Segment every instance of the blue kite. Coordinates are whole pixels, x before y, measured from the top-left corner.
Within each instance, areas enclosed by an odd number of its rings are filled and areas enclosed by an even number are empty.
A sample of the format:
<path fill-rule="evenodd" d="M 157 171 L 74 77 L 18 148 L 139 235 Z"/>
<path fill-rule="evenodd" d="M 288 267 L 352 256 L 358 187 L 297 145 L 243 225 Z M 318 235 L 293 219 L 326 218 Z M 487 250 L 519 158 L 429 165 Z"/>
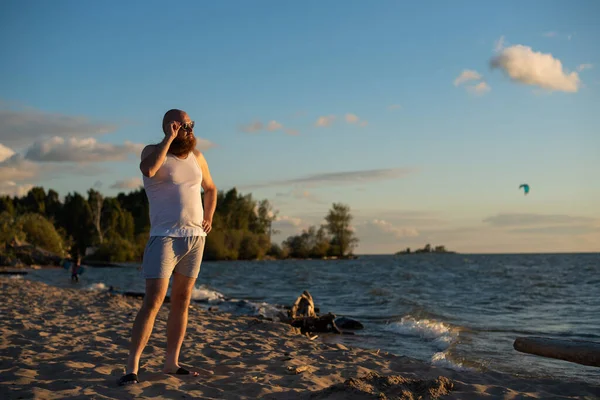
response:
<path fill-rule="evenodd" d="M 521 184 L 519 187 L 519 189 L 523 188 L 524 190 L 524 195 L 527 195 L 528 194 L 530 189 L 528 184 Z"/>

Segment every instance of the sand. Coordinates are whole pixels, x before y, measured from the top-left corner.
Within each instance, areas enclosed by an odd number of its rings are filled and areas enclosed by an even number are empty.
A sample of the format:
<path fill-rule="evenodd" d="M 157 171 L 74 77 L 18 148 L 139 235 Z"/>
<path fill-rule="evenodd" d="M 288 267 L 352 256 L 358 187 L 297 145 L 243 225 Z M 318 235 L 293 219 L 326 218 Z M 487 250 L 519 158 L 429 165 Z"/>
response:
<path fill-rule="evenodd" d="M 0 399 L 75 399 L 189 398 L 208 399 L 411 399 L 415 398 L 470 399 L 506 399 L 537 398 L 541 399 L 600 398 L 600 386 L 554 380 L 527 380 L 499 373 L 460 372 L 436 367 L 407 357 L 322 342 L 319 338 L 311 340 L 286 324 L 204 310 L 195 304 L 191 306 L 187 335 L 182 348 L 181 365 L 201 371 L 198 377 L 168 375 L 161 372 L 166 338 L 165 331 L 168 303 L 161 308 L 151 339 L 142 357 L 139 384 L 123 387 L 117 385 L 117 380 L 123 375 L 132 322 L 142 300 L 103 293 L 58 288 L 27 280 L 0 277 L 1 298 L 0 307 Z"/>

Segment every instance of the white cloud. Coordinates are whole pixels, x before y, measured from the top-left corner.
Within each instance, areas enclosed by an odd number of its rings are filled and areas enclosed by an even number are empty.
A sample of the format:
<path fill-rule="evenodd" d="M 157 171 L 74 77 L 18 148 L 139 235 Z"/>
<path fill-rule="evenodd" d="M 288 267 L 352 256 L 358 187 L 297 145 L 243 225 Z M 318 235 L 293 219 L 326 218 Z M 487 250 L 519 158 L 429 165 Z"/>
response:
<path fill-rule="evenodd" d="M 542 36 L 548 38 L 561 38 L 559 37 L 565 38 L 570 41 L 574 35 L 573 33 L 567 34 L 563 34 L 556 31 L 550 31 L 542 33 Z"/>
<path fill-rule="evenodd" d="M 594 219 L 587 217 L 572 216 L 561 214 L 545 214 L 523 213 L 501 213 L 494 216 L 490 216 L 482 221 L 493 226 L 501 227 L 522 226 L 540 226 L 547 225 L 572 224 L 593 223 Z"/>
<path fill-rule="evenodd" d="M 400 109 L 403 107 L 399 104 L 393 104 L 387 107 L 388 110 L 393 110 Z"/>
<path fill-rule="evenodd" d="M 471 85 L 467 87 L 467 90 L 472 93 L 479 95 L 485 94 L 491 90 L 491 87 L 485 82 L 479 82 L 479 83 L 475 85 Z"/>
<path fill-rule="evenodd" d="M 399 239 L 407 237 L 415 237 L 420 235 L 417 229 L 413 227 L 409 227 L 403 228 L 395 226 L 391 223 L 385 220 L 377 219 L 371 220 L 373 221 L 368 221 L 365 225 L 368 227 L 372 227 L 384 233 L 391 234 L 396 238 Z"/>
<path fill-rule="evenodd" d="M 281 129 L 283 126 L 282 124 L 274 120 L 271 120 L 267 125 L 267 130 L 269 131 L 273 131 Z"/>
<path fill-rule="evenodd" d="M 37 177 L 40 171 L 39 169 L 39 165 L 25 159 L 19 154 L 15 154 L 1 162 L 0 163 L 0 175 L 3 181 L 20 181 L 30 179 Z"/>
<path fill-rule="evenodd" d="M 239 189 L 253 189 L 279 186 L 296 185 L 304 185 L 313 186 L 325 184 L 327 185 L 344 184 L 359 184 L 383 180 L 403 178 L 416 171 L 414 169 L 406 168 L 392 168 L 388 169 L 364 170 L 354 171 L 332 172 L 315 174 L 302 177 L 243 186 Z"/>
<path fill-rule="evenodd" d="M 549 90 L 554 90 L 568 92 L 577 92 L 580 86 L 580 82 L 578 74 L 574 72 L 569 73 L 564 71 L 560 60 L 556 59 L 552 55 L 539 52 L 534 52 L 531 47 L 520 45 L 515 45 L 504 49 L 496 56 L 489 61 L 492 68 L 499 68 L 514 81 L 523 84 L 537 86 Z"/>
<path fill-rule="evenodd" d="M 585 70 L 586 69 L 590 69 L 594 66 L 592 64 L 588 63 L 583 63 L 585 64 L 581 64 L 577 67 L 577 71 L 579 71 L 580 72 Z"/>
<path fill-rule="evenodd" d="M 254 133 L 259 132 L 264 130 L 268 131 L 272 131 L 283 130 L 286 134 L 293 135 L 298 135 L 299 131 L 285 127 L 283 124 L 275 120 L 270 120 L 266 125 L 259 121 L 255 121 L 249 124 L 243 125 L 240 128 L 241 131 L 248 133 Z"/>
<path fill-rule="evenodd" d="M 20 197 L 24 196 L 35 186 L 31 184 L 26 184 L 20 185 L 12 181 L 0 181 L 0 195 L 7 195 L 13 197 L 15 196 Z"/>
<path fill-rule="evenodd" d="M 15 152 L 11 149 L 7 147 L 0 143 L 0 162 L 4 161 L 15 154 Z"/>
<path fill-rule="evenodd" d="M 468 82 L 475 81 L 479 81 L 483 78 L 481 74 L 474 70 L 465 69 L 461 73 L 454 81 L 454 86 L 459 86 Z M 475 84 L 470 84 L 466 86 L 466 90 L 471 93 L 477 95 L 482 95 L 490 91 L 491 87 L 484 81 L 482 81 Z"/>
<path fill-rule="evenodd" d="M 249 124 L 241 126 L 241 130 L 244 132 L 249 133 L 253 133 L 259 131 L 263 129 L 263 125 L 261 121 L 256 121 Z"/>
<path fill-rule="evenodd" d="M 276 197 L 282 197 L 293 198 L 302 200 L 306 200 L 317 203 L 323 203 L 315 194 L 307 190 L 299 189 L 294 189 L 287 192 L 280 192 L 276 193 Z"/>
<path fill-rule="evenodd" d="M 327 127 L 331 125 L 335 119 L 336 118 L 335 115 L 330 115 L 328 116 L 323 116 L 319 117 L 315 123 L 315 126 L 318 127 Z"/>
<path fill-rule="evenodd" d="M 274 223 L 276 223 L 280 225 L 290 225 L 294 227 L 299 228 L 304 226 L 308 224 L 305 221 L 300 218 L 287 216 L 285 215 L 281 215 L 283 216 L 278 216 Z"/>
<path fill-rule="evenodd" d="M 501 36 L 495 43 L 494 51 L 497 53 L 503 50 L 503 49 L 505 45 L 505 37 L 503 36 Z"/>
<path fill-rule="evenodd" d="M 206 139 L 198 138 L 197 137 L 196 149 L 201 150 L 199 151 L 204 151 L 217 146 L 216 145 L 216 144 Z M 141 155 L 141 150 L 140 153 Z"/>
<path fill-rule="evenodd" d="M 359 118 L 355 114 L 349 113 L 348 112 L 345 116 L 345 118 L 346 122 L 354 124 L 359 122 Z"/>
<path fill-rule="evenodd" d="M 71 138 L 67 139 L 57 136 L 49 139 L 41 140 L 36 141 L 26 152 L 26 158 L 34 161 L 51 162 L 92 162 L 115 161 L 125 160 L 131 154 L 140 154 L 144 145 L 134 143 L 127 141 L 122 145 L 118 145 L 106 143 L 100 143 L 94 138 Z"/>
<path fill-rule="evenodd" d="M 483 77 L 477 71 L 464 69 L 461 73 L 454 81 L 454 85 L 457 86 L 461 85 L 463 83 L 473 80 L 479 80 Z"/>
<path fill-rule="evenodd" d="M 0 143 L 15 148 L 21 148 L 30 144 L 34 141 L 44 137 L 62 136 L 69 137 L 87 137 L 105 134 L 112 132 L 116 130 L 116 125 L 104 122 L 92 122 L 87 117 L 73 116 L 45 112 L 28 108 L 23 110 L 0 110 Z"/>
<path fill-rule="evenodd" d="M 112 189 L 136 189 L 143 185 L 142 179 L 138 177 L 134 177 L 126 180 L 120 180 L 116 182 L 112 185 L 109 187 Z"/>
<path fill-rule="evenodd" d="M 356 115 L 351 113 L 348 113 L 345 115 L 345 119 L 347 123 L 359 125 L 359 126 L 364 127 L 368 125 L 367 121 L 363 120 L 362 120 Z"/>

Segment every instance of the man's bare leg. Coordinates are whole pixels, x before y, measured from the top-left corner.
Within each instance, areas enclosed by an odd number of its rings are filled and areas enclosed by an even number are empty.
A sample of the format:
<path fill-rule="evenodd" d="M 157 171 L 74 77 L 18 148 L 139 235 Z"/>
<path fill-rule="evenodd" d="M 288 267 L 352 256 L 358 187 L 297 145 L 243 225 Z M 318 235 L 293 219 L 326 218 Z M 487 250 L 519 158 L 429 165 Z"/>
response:
<path fill-rule="evenodd" d="M 180 351 L 187 327 L 188 317 L 188 310 L 196 278 L 191 278 L 178 273 L 174 271 L 170 301 L 170 310 L 167 325 L 167 346 L 164 373 L 175 373 L 180 367 L 178 362 Z M 192 374 L 197 376 L 197 373 Z"/>
<path fill-rule="evenodd" d="M 126 371 L 127 374 L 138 374 L 139 363 L 141 355 L 148 341 L 153 329 L 156 316 L 164 300 L 169 284 L 169 278 L 161 278 L 159 279 L 146 279 L 146 290 L 142 306 L 139 311 L 134 322 L 133 327 L 130 348 Z"/>

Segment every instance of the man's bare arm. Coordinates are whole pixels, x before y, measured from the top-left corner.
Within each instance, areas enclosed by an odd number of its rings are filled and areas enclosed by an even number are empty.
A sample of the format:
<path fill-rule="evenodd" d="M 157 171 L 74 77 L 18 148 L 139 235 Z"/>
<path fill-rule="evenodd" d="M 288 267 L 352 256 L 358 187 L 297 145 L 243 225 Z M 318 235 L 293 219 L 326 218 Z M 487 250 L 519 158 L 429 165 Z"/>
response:
<path fill-rule="evenodd" d="M 140 165 L 140 169 L 143 174 L 148 177 L 153 177 L 162 165 L 164 161 L 170 146 L 173 141 L 177 136 L 181 123 L 172 120 L 169 125 L 169 133 L 165 135 L 165 137 L 159 144 L 146 146 L 142 152 Z"/>
<path fill-rule="evenodd" d="M 202 183 L 202 187 L 204 191 L 204 215 L 203 228 L 207 234 L 212 228 L 212 222 L 215 210 L 216 210 L 217 196 L 217 189 L 212 179 L 208 165 L 204 157 L 201 152 L 195 149 L 194 153 L 202 171 L 203 178 Z"/>
<path fill-rule="evenodd" d="M 149 145 L 144 148 L 142 152 L 140 165 L 140 169 L 143 174 L 148 177 L 153 177 L 162 165 L 166 157 L 171 141 L 166 138 L 163 141 L 156 145 Z"/>

